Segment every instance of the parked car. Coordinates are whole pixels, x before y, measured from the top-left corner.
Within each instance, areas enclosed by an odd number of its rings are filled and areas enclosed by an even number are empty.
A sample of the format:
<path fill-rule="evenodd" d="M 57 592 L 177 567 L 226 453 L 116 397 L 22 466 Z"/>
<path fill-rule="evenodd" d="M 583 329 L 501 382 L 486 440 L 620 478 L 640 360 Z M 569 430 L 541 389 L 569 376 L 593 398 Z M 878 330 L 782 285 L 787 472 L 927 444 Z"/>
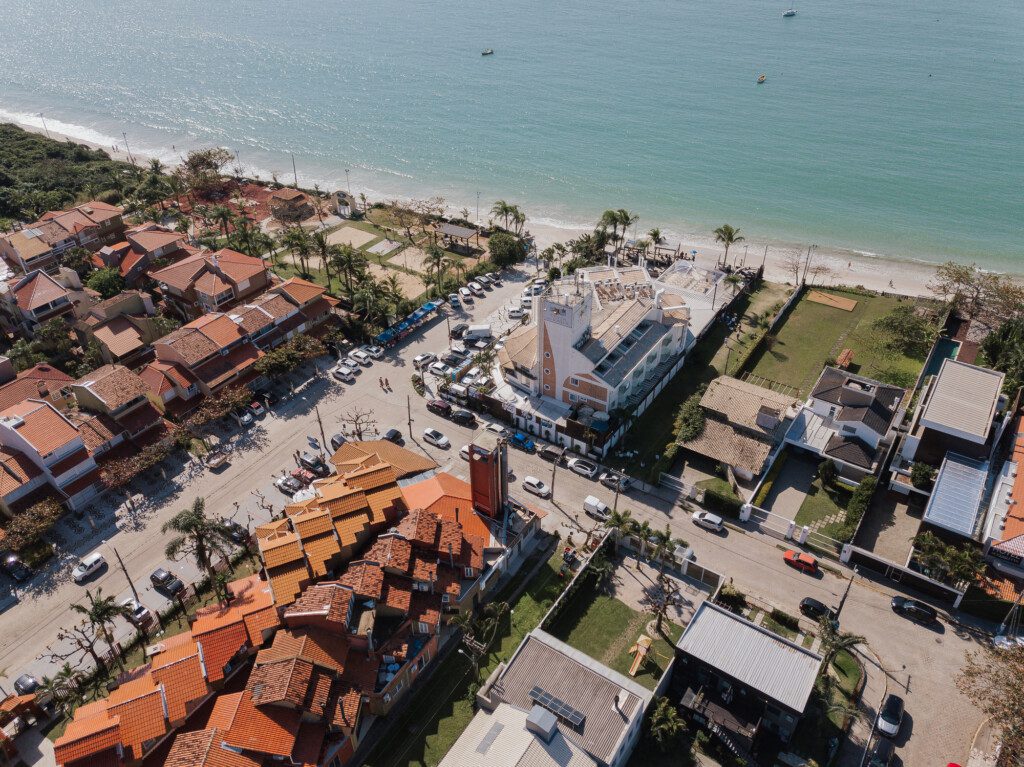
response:
<path fill-rule="evenodd" d="M 454 409 L 449 416 L 450 420 L 460 425 L 473 427 L 477 422 L 475 415 L 470 411 L 462 409 Z"/>
<path fill-rule="evenodd" d="M 372 360 L 370 356 L 367 352 L 357 348 L 349 353 L 349 358 L 350 358 L 363 367 L 367 367 L 372 364 Z"/>
<path fill-rule="evenodd" d="M 357 374 L 361 373 L 361 365 L 353 356 L 345 356 L 339 360 L 339 365 L 343 365 Z"/>
<path fill-rule="evenodd" d="M 429 352 L 425 352 L 414 357 L 413 364 L 416 369 L 420 369 L 425 366 L 437 360 L 437 358 L 435 354 Z"/>
<path fill-rule="evenodd" d="M 484 429 L 493 433 L 503 438 L 507 438 L 509 434 L 508 429 L 497 423 L 489 423 L 485 425 Z"/>
<path fill-rule="evenodd" d="M 317 477 L 313 472 L 305 468 L 296 468 L 291 471 L 290 475 L 304 486 L 310 485 Z"/>
<path fill-rule="evenodd" d="M 937 622 L 938 618 L 938 613 L 934 608 L 927 604 L 920 601 L 899 596 L 894 596 L 891 601 L 891 607 L 893 611 L 902 616 L 923 624 Z"/>
<path fill-rule="evenodd" d="M 451 368 L 441 362 L 433 362 L 428 367 L 428 372 L 438 377 L 447 378 L 451 373 Z"/>
<path fill-rule="evenodd" d="M 539 452 L 540 457 L 551 462 L 561 462 L 564 455 L 564 448 L 553 445 L 545 445 Z"/>
<path fill-rule="evenodd" d="M 904 702 L 902 698 L 894 694 L 889 694 L 885 699 L 876 721 L 876 728 L 882 733 L 891 737 L 896 737 L 900 730 L 905 710 Z"/>
<path fill-rule="evenodd" d="M 250 426 L 254 421 L 253 414 L 246 408 L 236 408 L 233 412 L 234 416 L 242 426 Z"/>
<path fill-rule="evenodd" d="M 501 286 L 501 280 L 498 274 L 494 272 L 490 272 L 485 275 L 497 286 Z"/>
<path fill-rule="evenodd" d="M 599 483 L 614 490 L 617 486 L 618 492 L 625 492 L 631 486 L 631 482 L 629 478 L 623 475 L 618 474 L 614 472 L 602 472 L 599 477 Z"/>
<path fill-rule="evenodd" d="M 282 492 L 290 497 L 303 488 L 303 484 L 293 477 L 286 475 L 275 480 L 274 485 Z"/>
<path fill-rule="evenodd" d="M 457 309 L 461 308 L 461 303 L 458 294 L 454 293 L 448 294 L 448 302 L 453 308 Z"/>
<path fill-rule="evenodd" d="M 884 737 L 879 737 L 868 759 L 866 767 L 889 767 L 892 765 L 895 748 L 893 741 Z"/>
<path fill-rule="evenodd" d="M 264 416 L 267 413 L 264 404 L 255 399 L 248 407 L 251 414 L 257 418 Z"/>
<path fill-rule="evenodd" d="M 530 295 L 523 295 L 520 300 L 520 306 L 524 311 L 528 311 L 532 309 L 533 303 L 533 297 Z"/>
<path fill-rule="evenodd" d="M 456 339 L 460 339 L 469 326 L 468 323 L 458 323 L 450 328 L 450 337 Z"/>
<path fill-rule="evenodd" d="M 82 583 L 96 573 L 106 566 L 106 561 L 102 554 L 98 552 L 92 552 L 81 559 L 72 572 L 73 580 L 77 583 Z"/>
<path fill-rule="evenodd" d="M 173 597 L 182 591 L 185 587 L 182 581 L 170 572 L 164 568 L 157 568 L 150 576 L 150 580 L 156 590 L 161 593 L 169 597 Z"/>
<path fill-rule="evenodd" d="M 551 493 L 550 487 L 541 480 L 531 476 L 526 476 L 523 481 L 522 485 L 523 489 L 539 497 L 544 498 L 550 497 Z"/>
<path fill-rule="evenodd" d="M 21 674 L 15 681 L 13 685 L 16 692 L 20 695 L 29 695 L 35 692 L 40 688 L 41 684 L 37 678 L 30 674 Z"/>
<path fill-rule="evenodd" d="M 584 500 L 583 507 L 586 514 L 600 521 L 604 521 L 608 519 L 610 515 L 610 510 L 608 506 L 595 496 L 587 496 Z"/>
<path fill-rule="evenodd" d="M 336 451 L 344 444 L 347 442 L 347 438 L 344 434 L 338 433 L 333 435 L 330 439 L 330 443 L 333 449 Z"/>
<path fill-rule="evenodd" d="M 404 444 L 404 439 L 401 432 L 398 429 L 392 428 L 386 431 L 382 438 L 392 443 L 400 446 Z"/>
<path fill-rule="evenodd" d="M 721 532 L 724 528 L 723 518 L 719 516 L 706 511 L 695 511 L 691 516 L 693 522 L 697 525 L 708 530 L 715 532 Z"/>
<path fill-rule="evenodd" d="M 374 345 L 363 347 L 363 351 L 367 354 L 374 359 L 380 359 L 384 357 L 385 351 L 382 347 Z"/>
<path fill-rule="evenodd" d="M 483 286 L 479 282 L 475 281 L 470 281 L 467 286 L 470 291 L 476 296 L 484 296 L 485 294 Z"/>
<path fill-rule="evenodd" d="M 818 563 L 816 558 L 809 554 L 792 550 L 787 550 L 784 554 L 784 560 L 787 565 L 806 573 L 813 574 L 817 572 L 818 568 Z"/>
<path fill-rule="evenodd" d="M 3 557 L 2 563 L 0 565 L 4 571 L 14 580 L 20 583 L 28 581 L 32 576 L 32 572 L 20 559 L 17 555 L 10 553 Z"/>
<path fill-rule="evenodd" d="M 466 461 L 470 461 L 470 445 L 467 444 L 461 447 L 459 452 L 460 458 Z"/>
<path fill-rule="evenodd" d="M 485 275 L 481 275 L 476 278 L 476 281 L 487 289 L 492 289 L 491 281 L 489 277 Z"/>
<path fill-rule="evenodd" d="M 354 383 L 356 379 L 353 370 L 344 365 L 339 365 L 331 370 L 331 373 L 334 378 L 345 383 Z"/>
<path fill-rule="evenodd" d="M 250 536 L 246 527 L 233 520 L 225 520 L 224 525 L 227 529 L 232 540 L 235 544 L 244 545 L 248 542 Z"/>
<path fill-rule="evenodd" d="M 586 478 L 593 479 L 596 475 L 598 471 L 598 467 L 594 463 L 581 458 L 573 458 L 568 461 L 567 465 L 570 470 Z"/>
<path fill-rule="evenodd" d="M 823 618 L 828 617 L 835 621 L 835 611 L 820 601 L 811 597 L 804 597 L 799 604 L 799 609 L 801 613 L 815 621 L 819 621 Z"/>
<path fill-rule="evenodd" d="M 438 430 L 431 428 L 424 429 L 423 436 L 425 441 L 439 448 L 446 449 L 450 447 L 450 442 L 446 436 Z"/>
<path fill-rule="evenodd" d="M 429 411 L 446 417 L 450 415 L 453 409 L 451 404 L 443 400 L 437 399 L 427 401 L 426 407 Z"/>
<path fill-rule="evenodd" d="M 324 461 L 317 455 L 305 451 L 300 454 L 299 461 L 300 465 L 308 469 L 315 474 L 321 477 L 326 477 L 331 473 L 330 469 Z"/>
<path fill-rule="evenodd" d="M 470 290 L 466 287 L 460 287 L 458 292 L 460 299 L 463 303 L 467 303 L 471 304 L 474 303 L 473 295 Z"/>
<path fill-rule="evenodd" d="M 509 444 L 516 448 L 530 453 L 534 452 L 536 446 L 534 441 L 527 435 L 521 432 L 518 431 L 514 432 L 509 440 Z"/>
<path fill-rule="evenodd" d="M 131 623 L 138 628 L 146 627 L 154 621 L 153 613 L 145 606 L 140 603 L 133 598 L 126 598 L 121 604 L 127 611 L 126 619 Z"/>

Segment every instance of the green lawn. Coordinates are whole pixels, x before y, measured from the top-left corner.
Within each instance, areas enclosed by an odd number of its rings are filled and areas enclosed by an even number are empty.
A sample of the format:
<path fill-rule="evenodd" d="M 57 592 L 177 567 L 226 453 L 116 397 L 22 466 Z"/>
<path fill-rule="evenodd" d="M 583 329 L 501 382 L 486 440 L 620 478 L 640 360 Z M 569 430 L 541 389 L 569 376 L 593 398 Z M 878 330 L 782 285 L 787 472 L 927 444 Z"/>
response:
<path fill-rule="evenodd" d="M 476 686 L 469 661 L 462 654 L 452 653 L 435 670 L 428 683 L 416 691 L 410 706 L 399 716 L 390 718 L 390 732 L 381 741 L 365 762 L 369 767 L 421 767 L 438 764 L 474 716 L 473 696 Z M 556 548 L 556 553 L 538 572 L 518 600 L 511 606 L 515 612 L 504 621 L 494 646 L 481 664 L 479 680 L 484 680 L 499 663 L 508 659 L 528 632 L 534 629 L 567 583 L 557 575 L 562 561 L 560 550 Z M 504 593 L 496 595 L 493 601 L 505 601 L 518 584 L 514 581 Z M 528 572 L 535 562 L 526 562 L 523 572 Z"/>
<path fill-rule="evenodd" d="M 718 477 L 714 477 L 705 480 L 701 480 L 696 483 L 696 487 L 706 490 L 711 490 L 731 498 L 742 501 L 728 481 Z"/>
<path fill-rule="evenodd" d="M 729 374 L 735 374 L 745 349 L 752 343 L 749 335 L 756 329 L 752 320 L 786 299 L 789 290 L 785 285 L 764 282 L 749 295 L 741 297 L 735 305 L 735 311 L 742 316 L 737 331 L 731 333 L 723 323 L 716 323 L 690 353 L 685 365 L 631 427 L 621 443 L 622 450 L 635 450 L 640 454 L 628 460 L 612 456 L 606 462 L 617 468 L 630 470 L 639 475 L 641 463 L 647 469 L 674 439 L 674 423 L 677 411 L 684 401 L 699 388 L 725 372 L 727 362 Z M 732 352 L 724 345 L 728 337 Z"/>
<path fill-rule="evenodd" d="M 752 374 L 792 387 L 804 395 L 810 391 L 827 359 L 834 359 L 847 347 L 855 352 L 851 372 L 903 385 L 911 385 L 923 366 L 925 357 L 915 358 L 887 351 L 884 339 L 873 327 L 873 323 L 902 302 L 894 297 L 863 295 L 835 289 L 822 292 L 858 301 L 856 308 L 850 312 L 809 301 L 804 294 L 776 334 L 777 340 L 771 348 L 759 353 L 749 368 Z"/>
<path fill-rule="evenodd" d="M 830 740 L 842 739 L 847 728 L 849 715 L 842 709 L 853 707 L 853 695 L 860 681 L 862 670 L 858 661 L 853 655 L 844 650 L 838 654 L 832 666 L 836 680 L 834 685 L 832 698 L 834 705 L 829 713 L 823 711 L 821 681 L 817 681 L 806 713 L 797 728 L 792 744 L 795 752 L 814 760 L 814 764 L 823 765 L 827 763 Z"/>
<path fill-rule="evenodd" d="M 840 485 L 827 489 L 822 488 L 820 480 L 815 479 L 812 484 L 811 489 L 802 504 L 796 516 L 795 521 L 798 525 L 809 525 L 836 514 L 845 515 L 845 511 L 851 495 L 851 491 Z M 838 522 L 842 523 L 842 517 Z"/>

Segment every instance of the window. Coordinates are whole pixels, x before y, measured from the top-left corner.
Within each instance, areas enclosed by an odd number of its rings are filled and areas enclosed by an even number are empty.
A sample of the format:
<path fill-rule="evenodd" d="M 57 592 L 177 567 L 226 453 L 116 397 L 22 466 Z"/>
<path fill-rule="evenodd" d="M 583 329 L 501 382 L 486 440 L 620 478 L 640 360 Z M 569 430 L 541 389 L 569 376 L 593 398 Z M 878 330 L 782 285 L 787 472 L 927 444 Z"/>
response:
<path fill-rule="evenodd" d="M 571 385 L 575 386 L 579 386 L 579 379 L 575 377 L 570 377 L 570 381 Z"/>
<path fill-rule="evenodd" d="M 829 417 L 830 418 L 834 416 L 837 410 L 836 406 L 831 406 L 829 410 L 828 418 Z"/>
<path fill-rule="evenodd" d="M 569 401 L 572 402 L 577 402 L 578 398 L 576 394 L 570 392 L 569 397 Z"/>
<path fill-rule="evenodd" d="M 441 595 L 441 600 L 442 604 L 446 605 L 450 603 L 450 595 L 446 593 Z"/>
<path fill-rule="evenodd" d="M 414 584 L 414 590 L 425 592 L 429 591 L 430 586 L 428 582 L 420 581 L 416 581 Z"/>
<path fill-rule="evenodd" d="M 549 384 L 544 384 L 544 390 L 547 391 L 551 388 Z"/>
<path fill-rule="evenodd" d="M 550 369 L 548 368 L 544 368 L 544 373 L 545 375 L 549 375 L 550 373 Z"/>
<path fill-rule="evenodd" d="M 416 629 L 417 633 L 424 634 L 431 634 L 431 625 L 421 621 L 416 621 Z"/>
<path fill-rule="evenodd" d="M 464 578 L 471 579 L 475 577 L 474 569 L 471 567 L 464 567 Z"/>
<path fill-rule="evenodd" d="M 852 426 L 847 425 L 843 425 L 841 430 L 845 433 L 851 434 L 852 433 L 856 433 L 856 428 Z"/>
<path fill-rule="evenodd" d="M 549 352 L 545 352 L 544 357 L 545 355 L 545 359 L 550 359 L 551 357 L 551 353 Z"/>

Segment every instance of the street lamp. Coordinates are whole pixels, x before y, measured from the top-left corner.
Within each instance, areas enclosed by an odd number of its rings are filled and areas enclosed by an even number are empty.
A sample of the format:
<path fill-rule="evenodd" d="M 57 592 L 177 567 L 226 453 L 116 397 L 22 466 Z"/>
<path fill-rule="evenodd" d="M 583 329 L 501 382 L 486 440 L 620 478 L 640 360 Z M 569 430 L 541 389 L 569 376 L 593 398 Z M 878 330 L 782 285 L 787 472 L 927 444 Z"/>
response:
<path fill-rule="evenodd" d="M 349 175 L 350 171 L 347 167 L 345 170 L 346 178 L 346 184 L 349 194 L 350 199 L 352 195 Z"/>

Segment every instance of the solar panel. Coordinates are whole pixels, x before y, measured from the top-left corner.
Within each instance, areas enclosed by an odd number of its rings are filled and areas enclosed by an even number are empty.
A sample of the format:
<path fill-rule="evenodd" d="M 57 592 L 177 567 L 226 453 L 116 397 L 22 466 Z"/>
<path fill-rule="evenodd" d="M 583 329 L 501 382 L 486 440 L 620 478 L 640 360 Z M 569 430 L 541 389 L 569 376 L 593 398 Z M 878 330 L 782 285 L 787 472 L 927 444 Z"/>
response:
<path fill-rule="evenodd" d="M 586 719 L 582 713 L 570 705 L 555 697 L 539 686 L 534 686 L 529 693 L 530 698 L 553 713 L 559 718 L 569 723 L 575 727 L 579 727 Z"/>

